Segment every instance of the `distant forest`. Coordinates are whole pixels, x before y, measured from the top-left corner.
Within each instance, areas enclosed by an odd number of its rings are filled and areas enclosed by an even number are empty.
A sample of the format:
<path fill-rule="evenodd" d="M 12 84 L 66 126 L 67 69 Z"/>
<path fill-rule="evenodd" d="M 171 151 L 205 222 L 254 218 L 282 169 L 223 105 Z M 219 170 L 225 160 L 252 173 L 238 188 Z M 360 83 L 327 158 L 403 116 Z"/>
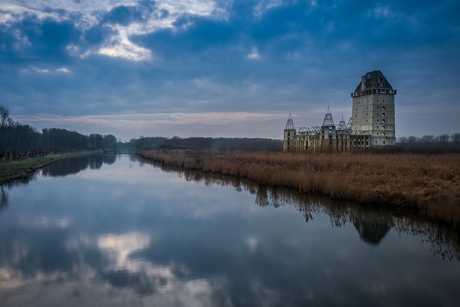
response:
<path fill-rule="evenodd" d="M 15 155 L 19 153 L 25 153 L 29 151 L 47 151 L 55 152 L 74 151 L 87 150 L 110 149 L 116 149 L 117 145 L 116 137 L 112 135 L 103 135 L 97 134 L 83 135 L 75 131 L 69 131 L 65 129 L 53 128 L 46 128 L 40 131 L 31 126 L 22 124 L 13 120 L 10 116 L 10 112 L 8 108 L 0 104 L 0 156 L 11 155 Z"/>
<path fill-rule="evenodd" d="M 396 145 L 396 151 L 402 152 L 417 153 L 429 154 L 450 153 L 460 153 L 460 133 L 454 133 L 450 135 L 448 134 L 443 134 L 438 136 L 430 135 L 425 135 L 421 137 L 412 136 L 406 137 L 398 137 Z"/>
<path fill-rule="evenodd" d="M 283 141 L 270 139 L 256 138 L 212 138 L 196 137 L 186 138 L 174 137 L 169 139 L 164 137 L 142 137 L 132 139 L 128 142 L 122 143 L 118 143 L 118 148 L 130 148 L 135 150 L 150 149 L 188 149 L 211 150 L 232 150 L 255 151 L 283 151 Z M 385 151 L 394 152 L 434 153 L 455 152 L 460 152 L 460 133 L 455 133 L 451 135 L 447 134 L 443 134 L 439 136 L 427 135 L 420 137 L 411 136 L 398 138 L 396 147 L 386 148 Z"/>
<path fill-rule="evenodd" d="M 181 138 L 176 136 L 169 139 L 164 137 L 141 137 L 137 139 L 132 139 L 128 142 L 118 144 L 118 149 L 129 148 L 137 150 L 148 149 L 182 149 L 205 150 L 232 150 L 255 151 L 282 151 L 283 147 L 283 144 L 281 140 L 277 140 L 260 138 L 221 138 L 201 137 Z"/>

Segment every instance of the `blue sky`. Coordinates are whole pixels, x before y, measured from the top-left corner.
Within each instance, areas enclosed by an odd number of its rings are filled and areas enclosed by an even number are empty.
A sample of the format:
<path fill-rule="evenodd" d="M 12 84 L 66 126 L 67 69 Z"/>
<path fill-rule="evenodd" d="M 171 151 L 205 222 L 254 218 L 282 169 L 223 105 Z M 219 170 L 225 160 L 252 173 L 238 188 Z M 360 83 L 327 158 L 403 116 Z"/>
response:
<path fill-rule="evenodd" d="M 396 135 L 400 136 L 450 133 L 459 132 L 460 98 L 460 1 L 256 1 L 168 0 L 164 1 L 74 0 L 13 1 L 0 0 L 0 102 L 10 108 L 13 118 L 36 127 L 60 127 L 85 133 L 113 134 L 125 140 L 141 136 L 194 136 L 259 137 L 280 138 L 290 110 L 296 127 L 321 125 L 328 104 L 336 122 L 351 115 L 351 93 L 360 82 L 360 77 L 374 68 L 382 71 L 390 83 L 398 92 L 396 99 Z"/>

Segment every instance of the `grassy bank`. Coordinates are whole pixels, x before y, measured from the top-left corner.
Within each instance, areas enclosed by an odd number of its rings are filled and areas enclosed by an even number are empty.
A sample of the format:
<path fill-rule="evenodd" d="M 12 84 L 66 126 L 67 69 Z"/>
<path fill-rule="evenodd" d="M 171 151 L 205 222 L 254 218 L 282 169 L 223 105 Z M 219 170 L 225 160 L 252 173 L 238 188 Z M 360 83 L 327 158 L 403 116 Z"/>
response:
<path fill-rule="evenodd" d="M 387 154 L 374 155 L 345 153 L 335 154 L 318 153 L 306 154 L 260 152 L 164 151 L 145 150 L 138 153 L 142 157 L 168 165 L 191 169 L 249 178 L 261 184 L 292 187 L 302 192 L 315 192 L 325 194 L 338 199 L 348 199 L 372 205 L 387 205 L 416 208 L 425 216 L 452 224 L 460 229 L 460 155 L 454 154 L 439 155 Z"/>
<path fill-rule="evenodd" d="M 101 149 L 100 151 L 87 151 L 68 153 L 59 154 L 27 159 L 18 161 L 0 163 L 0 184 L 1 184 L 20 178 L 27 176 L 27 174 L 52 163 L 65 159 L 77 157 L 85 156 L 98 153 L 102 153 Z"/>

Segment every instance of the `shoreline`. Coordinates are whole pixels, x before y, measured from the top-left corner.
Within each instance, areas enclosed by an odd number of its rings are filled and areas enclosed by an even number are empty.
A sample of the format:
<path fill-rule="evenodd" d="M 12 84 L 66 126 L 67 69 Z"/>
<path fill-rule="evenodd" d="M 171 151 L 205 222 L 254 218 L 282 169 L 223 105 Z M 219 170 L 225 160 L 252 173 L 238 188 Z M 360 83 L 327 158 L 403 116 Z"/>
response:
<path fill-rule="evenodd" d="M 56 162 L 77 157 L 89 156 L 94 154 L 103 153 L 99 150 L 97 151 L 84 151 L 69 153 L 50 155 L 42 157 L 32 158 L 16 161 L 9 162 L 5 162 L 0 164 L 0 185 L 6 184 L 15 180 L 27 177 L 31 173 L 37 170 Z"/>
<path fill-rule="evenodd" d="M 349 200 L 372 206 L 384 206 L 415 209 L 422 215 L 451 225 L 460 230 L 460 155 L 449 154 L 436 156 L 405 154 L 392 155 L 388 154 L 375 155 L 362 153 L 343 153 L 335 154 L 315 153 L 311 154 L 256 152 L 235 152 L 163 150 L 142 150 L 136 153 L 144 159 L 180 168 L 247 178 L 265 185 L 291 187 L 302 193 L 317 193 L 326 195 L 333 199 Z"/>

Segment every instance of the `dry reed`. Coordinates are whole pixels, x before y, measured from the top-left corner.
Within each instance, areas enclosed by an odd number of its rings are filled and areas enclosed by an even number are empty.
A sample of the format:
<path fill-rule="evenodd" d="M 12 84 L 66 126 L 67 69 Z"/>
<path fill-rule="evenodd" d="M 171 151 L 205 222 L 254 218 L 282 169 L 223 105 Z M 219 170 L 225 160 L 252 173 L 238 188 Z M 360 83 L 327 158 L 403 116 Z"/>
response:
<path fill-rule="evenodd" d="M 194 151 L 168 151 L 142 150 L 139 155 L 149 160 L 160 162 L 166 165 L 248 178 L 267 185 L 292 187 L 304 193 L 312 192 L 326 194 L 333 198 L 353 200 L 372 205 L 389 205 L 416 208 L 425 216 L 451 224 L 460 229 L 460 154 L 431 155 L 401 154 L 396 155 L 386 154 L 374 155 L 350 153 L 301 153 L 241 152 Z"/>

